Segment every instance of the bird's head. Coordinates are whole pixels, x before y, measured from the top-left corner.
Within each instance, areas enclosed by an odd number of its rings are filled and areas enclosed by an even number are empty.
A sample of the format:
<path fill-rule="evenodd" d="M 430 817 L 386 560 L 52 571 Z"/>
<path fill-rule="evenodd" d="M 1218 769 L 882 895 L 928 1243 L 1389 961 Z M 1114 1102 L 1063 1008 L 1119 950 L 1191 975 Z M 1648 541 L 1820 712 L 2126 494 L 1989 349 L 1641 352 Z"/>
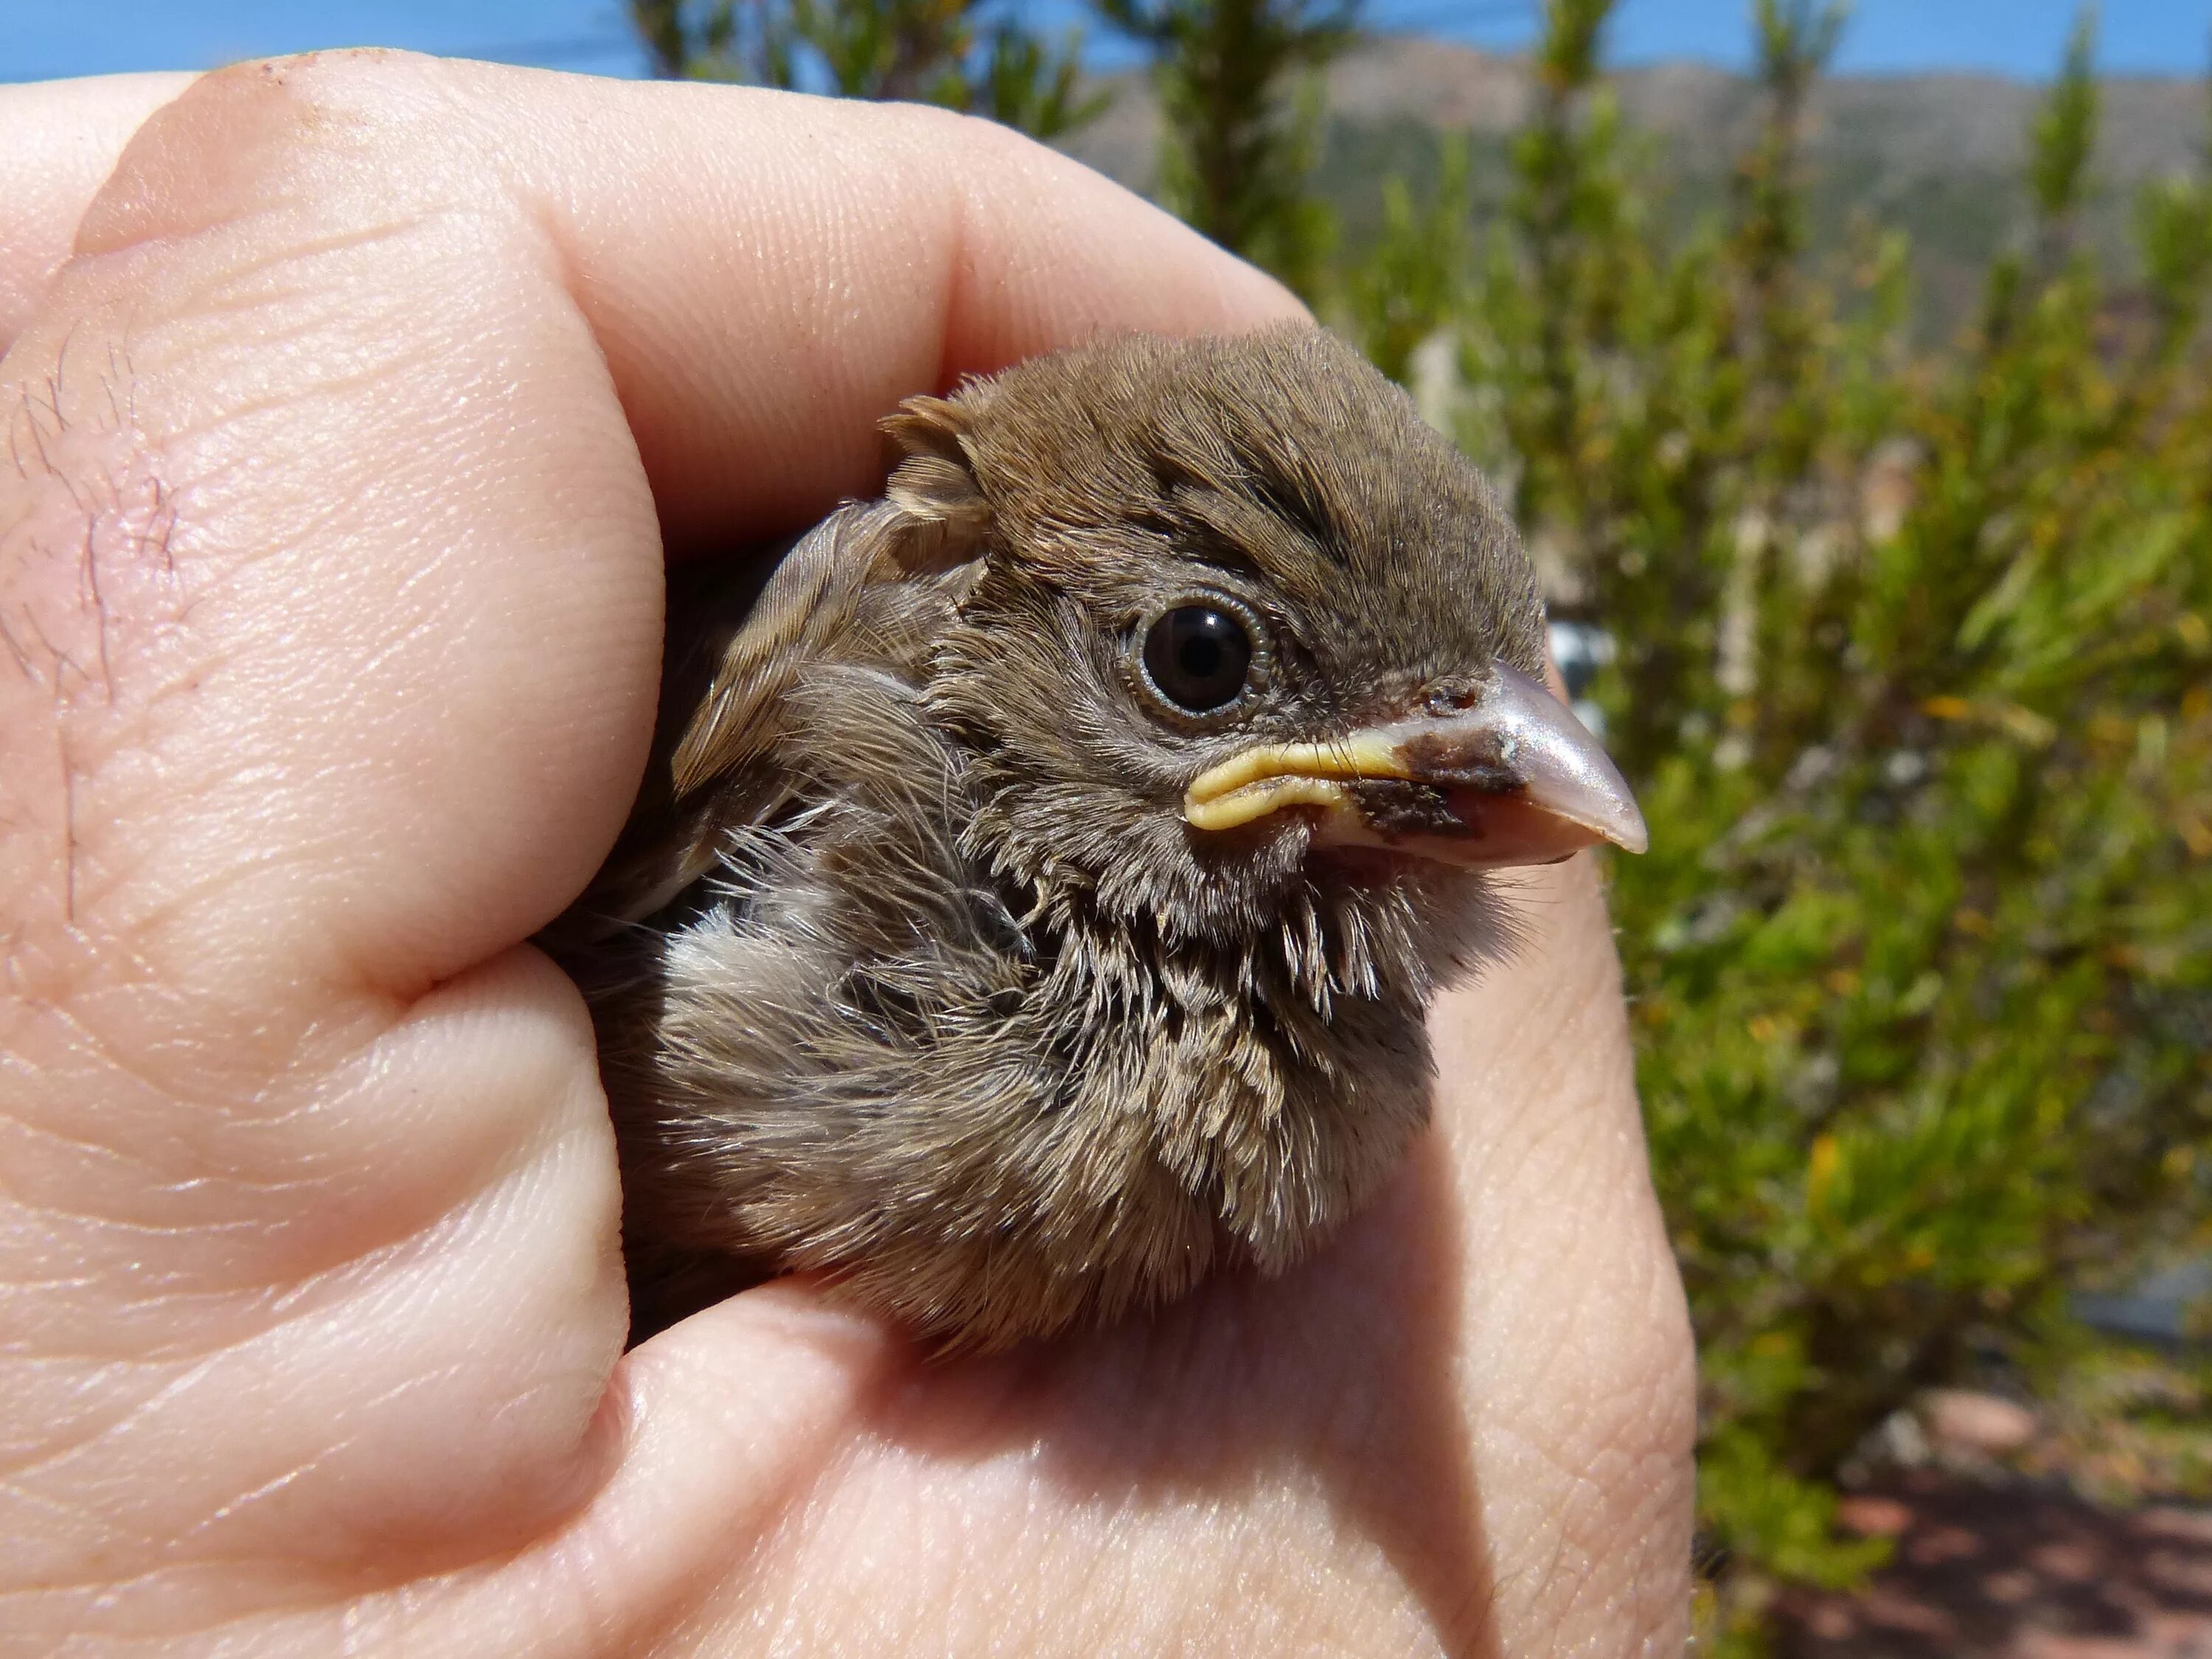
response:
<path fill-rule="evenodd" d="M 1474 467 L 1421 422 L 1408 398 L 1343 343 L 1316 330 L 1280 329 L 1240 337 L 1180 341 L 1127 337 L 1030 362 L 943 399 L 915 399 L 886 425 L 907 454 L 890 487 L 963 588 L 957 622 L 938 645 L 927 695 L 969 755 L 982 809 L 967 831 L 971 851 L 1048 902 L 1073 900 L 1167 936 L 1231 944 L 1345 898 L 1479 885 L 1472 872 L 1551 861 L 1600 840 L 1640 851 L 1644 825 L 1604 752 L 1543 687 L 1543 611 L 1531 569 L 1492 491 Z"/>

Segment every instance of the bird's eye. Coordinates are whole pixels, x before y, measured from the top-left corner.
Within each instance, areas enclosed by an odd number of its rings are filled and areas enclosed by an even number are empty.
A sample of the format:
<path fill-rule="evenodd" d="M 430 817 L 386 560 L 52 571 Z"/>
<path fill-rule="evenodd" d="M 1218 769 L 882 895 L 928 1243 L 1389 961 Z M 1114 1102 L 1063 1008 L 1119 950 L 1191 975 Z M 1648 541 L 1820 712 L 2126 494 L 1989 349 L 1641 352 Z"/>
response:
<path fill-rule="evenodd" d="M 1191 603 L 1172 608 L 1153 622 L 1145 638 L 1141 657 L 1146 674 L 1154 690 L 1169 702 L 1190 714 L 1210 714 L 1234 703 L 1243 693 L 1251 676 L 1255 647 L 1245 621 L 1231 610 L 1217 604 Z"/>

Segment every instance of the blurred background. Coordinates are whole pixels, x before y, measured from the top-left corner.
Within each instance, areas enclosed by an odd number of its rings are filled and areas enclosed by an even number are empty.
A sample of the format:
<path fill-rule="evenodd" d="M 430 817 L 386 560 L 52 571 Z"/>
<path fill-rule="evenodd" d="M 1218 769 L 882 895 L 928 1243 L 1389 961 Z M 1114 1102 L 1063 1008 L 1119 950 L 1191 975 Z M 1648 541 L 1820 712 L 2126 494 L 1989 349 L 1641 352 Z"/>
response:
<path fill-rule="evenodd" d="M 1701 1335 L 1702 1645 L 1726 1656 L 2212 1655 L 2212 389 L 2203 322 L 2212 282 L 2212 0 L 2112 0 L 2100 15 L 2046 0 L 324 0 L 109 1 L 9 0 L 0 36 L 0 80 L 180 66 L 319 46 L 379 43 L 605 74 L 677 76 L 942 102 L 1019 125 L 1118 177 L 1285 277 L 1413 395 L 1507 491 L 1540 565 L 1572 689 L 1644 798 L 1654 848 L 1610 870 L 1657 1176 Z"/>

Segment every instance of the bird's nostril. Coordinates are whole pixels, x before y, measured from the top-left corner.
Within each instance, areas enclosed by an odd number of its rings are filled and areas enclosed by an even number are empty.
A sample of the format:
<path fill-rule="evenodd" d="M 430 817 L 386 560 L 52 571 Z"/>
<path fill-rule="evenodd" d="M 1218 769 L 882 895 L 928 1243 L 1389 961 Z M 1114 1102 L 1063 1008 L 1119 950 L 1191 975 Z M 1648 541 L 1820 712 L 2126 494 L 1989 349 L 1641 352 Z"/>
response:
<path fill-rule="evenodd" d="M 1441 717 L 1472 708 L 1480 699 L 1483 688 L 1471 680 L 1455 678 L 1431 683 L 1424 695 L 1424 709 L 1430 714 Z"/>

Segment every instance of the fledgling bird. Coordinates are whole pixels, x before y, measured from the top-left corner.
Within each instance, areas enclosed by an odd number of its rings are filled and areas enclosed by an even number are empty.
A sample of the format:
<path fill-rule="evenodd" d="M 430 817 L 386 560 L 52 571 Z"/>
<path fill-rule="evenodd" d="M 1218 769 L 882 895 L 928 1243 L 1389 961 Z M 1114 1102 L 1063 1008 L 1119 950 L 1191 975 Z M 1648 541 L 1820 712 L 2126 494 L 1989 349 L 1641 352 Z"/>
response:
<path fill-rule="evenodd" d="M 915 398 L 883 424 L 902 454 L 881 501 L 845 506 L 798 543 L 757 592 L 672 597 L 671 660 L 655 772 L 601 878 L 550 938 L 591 998 L 623 1151 L 633 1276 L 729 1259 L 753 1274 L 807 1268 L 940 1346 L 989 1348 L 1174 1297 L 1226 1261 L 1281 1270 L 1350 1215 L 1389 1174 L 1427 1114 L 1431 1074 L 1424 1009 L 1437 988 L 1510 948 L 1512 921 L 1486 872 L 1559 859 L 1601 839 L 1640 851 L 1644 823 L 1603 751 L 1543 688 L 1543 612 L 1530 568 L 1486 482 L 1354 351 L 1320 331 L 1282 328 L 1235 338 L 1124 337 L 1029 362 L 943 398 Z"/>

